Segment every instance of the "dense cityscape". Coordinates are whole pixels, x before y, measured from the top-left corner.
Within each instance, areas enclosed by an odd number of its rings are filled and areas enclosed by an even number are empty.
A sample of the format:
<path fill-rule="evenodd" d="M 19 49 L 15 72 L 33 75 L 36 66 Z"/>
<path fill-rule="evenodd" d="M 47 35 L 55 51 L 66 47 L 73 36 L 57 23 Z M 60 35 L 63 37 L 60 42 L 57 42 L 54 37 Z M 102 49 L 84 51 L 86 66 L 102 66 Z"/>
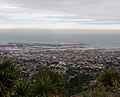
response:
<path fill-rule="evenodd" d="M 78 69 L 78 67 L 81 71 L 81 73 L 87 73 L 91 75 L 95 74 L 94 73 L 93 71 L 98 72 L 96 71 L 103 70 L 112 66 L 114 66 L 118 69 L 120 69 L 120 49 L 106 49 L 88 48 L 84 48 L 84 45 L 82 44 L 52 44 L 34 43 L 29 44 L 27 43 L 10 43 L 7 45 L 0 45 L 1 49 L 0 50 L 0 55 L 1 57 L 6 56 L 10 58 L 15 59 L 19 62 L 20 67 L 23 71 L 26 74 L 24 75 L 28 74 L 29 77 L 34 74 L 38 70 L 44 67 L 47 67 L 56 71 L 57 72 L 65 73 L 67 71 L 68 67 L 72 67 L 74 69 Z"/>
<path fill-rule="evenodd" d="M 120 97 L 120 0 L 0 0 L 0 97 Z"/>
<path fill-rule="evenodd" d="M 69 43 L 65 44 L 55 44 L 35 43 L 7 43 L 9 44 L 0 45 L 0 58 L 7 57 L 17 62 L 17 66 L 19 66 L 22 75 L 29 83 L 33 83 L 32 77 L 37 73 L 41 70 L 49 70 L 55 72 L 59 74 L 63 74 L 68 82 L 73 80 L 77 84 L 79 80 L 83 79 L 84 82 L 83 85 L 81 83 L 81 87 L 76 89 L 72 86 L 68 86 L 74 89 L 68 91 L 73 95 L 74 93 L 78 93 L 83 90 L 89 88 L 91 88 L 91 84 L 95 83 L 96 81 L 94 78 L 97 72 L 102 71 L 104 72 L 105 71 L 109 69 L 109 67 L 114 67 L 119 73 L 120 71 L 120 49 L 118 48 L 109 49 L 101 48 L 102 49 L 94 48 L 85 48 L 84 45 L 86 44 L 73 44 Z M 79 76 L 77 75 L 82 75 L 83 77 L 78 78 L 78 80 L 74 79 Z"/>

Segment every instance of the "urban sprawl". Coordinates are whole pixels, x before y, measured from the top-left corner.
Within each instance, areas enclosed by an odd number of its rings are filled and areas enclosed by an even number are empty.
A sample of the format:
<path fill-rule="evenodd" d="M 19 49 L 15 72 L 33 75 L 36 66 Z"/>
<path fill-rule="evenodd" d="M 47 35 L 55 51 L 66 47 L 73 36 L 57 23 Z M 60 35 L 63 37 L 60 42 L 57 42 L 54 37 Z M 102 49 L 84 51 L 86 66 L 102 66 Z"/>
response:
<path fill-rule="evenodd" d="M 59 73 L 63 73 L 65 74 L 67 70 L 71 68 L 72 70 L 76 71 L 80 70 L 78 71 L 82 74 L 86 74 L 90 76 L 94 76 L 95 73 L 102 70 L 104 71 L 105 70 L 112 66 L 113 66 L 119 70 L 120 70 L 120 50 L 119 48 L 115 49 L 109 49 L 101 48 L 103 49 L 93 48 L 86 48 L 85 49 L 84 44 L 69 44 L 71 43 L 65 44 L 54 44 L 36 43 L 9 43 L 7 44 L 0 44 L 0 58 L 7 57 L 8 57 L 15 60 L 22 71 L 22 74 L 29 80 L 30 80 L 32 75 L 36 73 L 38 70 L 43 69 L 49 69 Z M 75 72 L 74 74 L 70 77 L 74 77 L 75 76 Z"/>

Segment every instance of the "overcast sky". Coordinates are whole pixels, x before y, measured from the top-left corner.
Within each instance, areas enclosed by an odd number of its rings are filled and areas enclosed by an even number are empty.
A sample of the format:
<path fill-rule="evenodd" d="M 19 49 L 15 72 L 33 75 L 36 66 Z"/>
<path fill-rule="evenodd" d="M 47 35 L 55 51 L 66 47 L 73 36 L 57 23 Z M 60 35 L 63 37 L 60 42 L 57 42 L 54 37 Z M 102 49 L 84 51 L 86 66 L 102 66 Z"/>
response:
<path fill-rule="evenodd" d="M 101 29 L 107 28 L 105 29 L 120 29 L 120 0 L 0 0 L 0 28 L 73 28 L 84 29 L 88 28 L 88 29 L 92 28 Z"/>

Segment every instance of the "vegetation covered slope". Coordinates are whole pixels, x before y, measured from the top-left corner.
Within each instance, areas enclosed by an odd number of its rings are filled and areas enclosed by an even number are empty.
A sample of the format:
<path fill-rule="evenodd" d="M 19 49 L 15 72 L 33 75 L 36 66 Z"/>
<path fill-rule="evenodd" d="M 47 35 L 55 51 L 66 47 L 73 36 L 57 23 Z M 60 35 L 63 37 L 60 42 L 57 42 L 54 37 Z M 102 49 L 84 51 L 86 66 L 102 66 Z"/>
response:
<path fill-rule="evenodd" d="M 59 74 L 49 70 L 40 70 L 35 74 L 32 77 L 31 81 L 28 80 L 30 79 L 26 79 L 20 74 L 22 74 L 15 62 L 7 58 L 3 58 L 5 59 L 0 60 L 0 97 L 72 97 L 70 96 L 76 97 L 80 96 L 81 97 L 120 97 L 120 90 L 119 92 L 120 86 L 120 73 L 113 67 L 109 68 L 108 70 L 99 72 L 94 76 L 90 76 L 86 74 L 81 74 L 79 71 L 79 69 L 77 72 L 73 70 L 70 68 L 67 70 L 65 74 Z"/>

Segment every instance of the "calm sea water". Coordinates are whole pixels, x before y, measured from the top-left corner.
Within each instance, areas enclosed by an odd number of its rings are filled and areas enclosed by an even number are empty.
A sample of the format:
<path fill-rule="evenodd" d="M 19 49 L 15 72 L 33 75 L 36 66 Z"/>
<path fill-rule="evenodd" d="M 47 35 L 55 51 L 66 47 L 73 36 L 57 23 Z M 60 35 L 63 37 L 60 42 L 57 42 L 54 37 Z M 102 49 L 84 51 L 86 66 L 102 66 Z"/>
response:
<path fill-rule="evenodd" d="M 58 34 L 54 33 L 45 33 L 29 34 L 17 34 L 0 33 L 0 43 L 17 42 L 25 42 L 30 43 L 32 42 L 43 43 L 41 42 L 46 43 L 82 43 L 87 44 L 87 47 L 91 47 L 104 48 L 120 48 L 120 33 L 106 33 L 102 34 L 94 33 L 75 33 L 71 34 L 65 33 Z"/>

